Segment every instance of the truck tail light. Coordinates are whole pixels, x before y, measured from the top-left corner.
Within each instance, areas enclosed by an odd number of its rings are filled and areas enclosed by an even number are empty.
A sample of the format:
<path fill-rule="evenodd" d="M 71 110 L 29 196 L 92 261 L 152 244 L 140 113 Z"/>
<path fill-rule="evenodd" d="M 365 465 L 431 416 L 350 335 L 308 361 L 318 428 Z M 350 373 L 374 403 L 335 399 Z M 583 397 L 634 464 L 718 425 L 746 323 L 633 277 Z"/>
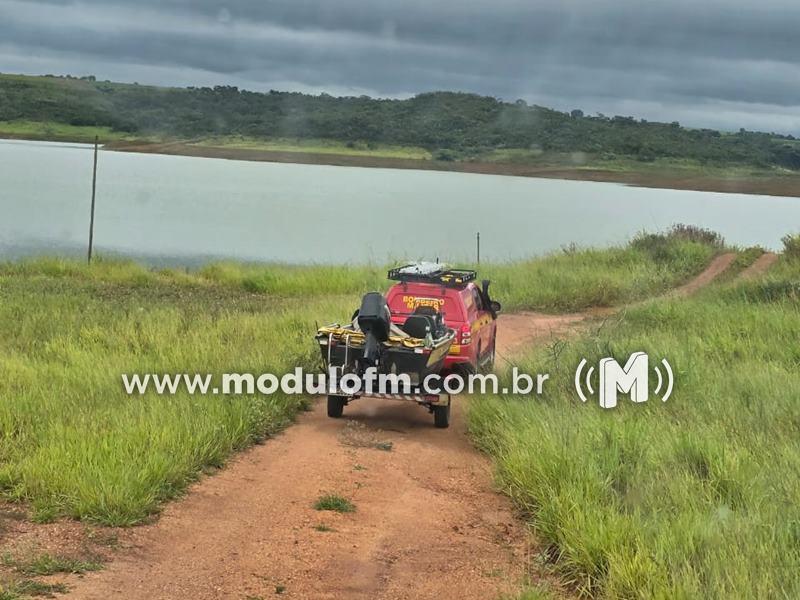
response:
<path fill-rule="evenodd" d="M 466 324 L 461 327 L 460 333 L 461 345 L 467 345 L 471 343 L 472 339 L 471 325 Z"/>

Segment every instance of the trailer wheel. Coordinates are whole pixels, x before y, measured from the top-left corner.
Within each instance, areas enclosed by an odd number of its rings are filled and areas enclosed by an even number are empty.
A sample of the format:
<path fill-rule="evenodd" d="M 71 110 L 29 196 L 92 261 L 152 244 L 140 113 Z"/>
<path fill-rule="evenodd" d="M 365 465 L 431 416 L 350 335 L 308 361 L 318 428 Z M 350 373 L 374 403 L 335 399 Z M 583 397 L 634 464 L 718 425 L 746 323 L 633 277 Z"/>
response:
<path fill-rule="evenodd" d="M 343 414 L 343 409 L 347 402 L 345 397 L 332 395 L 327 396 L 327 413 L 330 418 L 341 418 Z"/>
<path fill-rule="evenodd" d="M 434 422 L 436 428 L 449 428 L 450 412 L 450 406 L 449 404 L 445 406 L 433 406 Z"/>

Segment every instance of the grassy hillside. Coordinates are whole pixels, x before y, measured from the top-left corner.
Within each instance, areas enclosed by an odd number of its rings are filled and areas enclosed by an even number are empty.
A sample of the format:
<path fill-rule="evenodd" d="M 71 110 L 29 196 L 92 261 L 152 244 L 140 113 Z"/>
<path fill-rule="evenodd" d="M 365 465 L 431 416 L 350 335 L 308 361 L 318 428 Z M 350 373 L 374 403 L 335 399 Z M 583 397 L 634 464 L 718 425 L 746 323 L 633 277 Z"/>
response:
<path fill-rule="evenodd" d="M 302 140 L 314 140 L 312 147 L 336 142 L 351 150 L 363 146 L 363 151 L 394 148 L 396 153 L 445 161 L 477 159 L 487 161 L 579 165 L 600 161 L 614 164 L 631 160 L 646 164 L 658 160 L 685 161 L 692 165 L 744 166 L 800 170 L 800 144 L 790 136 L 742 131 L 735 134 L 685 128 L 676 123 L 641 122 L 626 116 L 585 116 L 580 110 L 569 114 L 520 102 L 512 103 L 470 94 L 442 92 L 424 94 L 405 100 L 320 96 L 283 92 L 255 93 L 227 87 L 180 89 L 98 82 L 92 78 L 32 77 L 0 74 L 0 131 L 10 135 L 37 122 L 55 132 L 62 126 L 99 128 L 105 141 L 124 137 L 193 139 L 232 136 L 255 140 L 291 140 L 302 148 Z"/>
<path fill-rule="evenodd" d="M 536 310 L 548 312 L 575 311 L 591 307 L 606 307 L 634 301 L 661 293 L 700 272 L 722 247 L 722 240 L 707 232 L 678 227 L 666 235 L 640 235 L 625 247 L 600 250 L 567 248 L 562 252 L 538 259 L 514 263 L 485 266 L 482 270 L 502 296 L 507 310 Z"/>
<path fill-rule="evenodd" d="M 245 150 L 252 150 L 270 152 L 291 152 L 300 153 L 341 155 L 419 160 L 428 160 L 432 158 L 431 153 L 425 149 L 406 146 L 395 146 L 375 143 L 353 142 L 347 142 L 325 139 L 305 139 L 271 138 L 263 139 L 240 136 L 222 136 L 207 138 L 192 145 L 210 147 L 220 149 Z"/>
<path fill-rule="evenodd" d="M 472 405 L 469 427 L 478 441 L 496 460 L 500 485 L 526 513 L 544 545 L 545 558 L 554 562 L 559 572 L 582 593 L 600 598 L 797 598 L 800 594 L 800 449 L 797 442 L 800 431 L 800 354 L 795 340 L 800 327 L 798 238 L 787 239 L 787 253 L 768 275 L 756 281 L 721 283 L 688 300 L 662 300 L 632 309 L 577 340 L 534 351 L 520 361 L 522 369 L 553 374 L 545 398 L 477 398 Z M 583 357 L 595 366 L 601 357 L 612 356 L 623 364 L 633 351 L 669 359 L 677 376 L 674 394 L 666 404 L 654 399 L 638 406 L 623 399 L 614 411 L 578 401 L 573 385 L 574 369 Z"/>
<path fill-rule="evenodd" d="M 18 120 L 10 122 L 0 122 L 0 135 L 12 138 L 30 139 L 37 140 L 91 143 L 97 138 L 105 142 L 119 141 L 129 139 L 131 135 L 115 130 L 107 126 L 80 126 L 50 121 L 46 122 Z"/>

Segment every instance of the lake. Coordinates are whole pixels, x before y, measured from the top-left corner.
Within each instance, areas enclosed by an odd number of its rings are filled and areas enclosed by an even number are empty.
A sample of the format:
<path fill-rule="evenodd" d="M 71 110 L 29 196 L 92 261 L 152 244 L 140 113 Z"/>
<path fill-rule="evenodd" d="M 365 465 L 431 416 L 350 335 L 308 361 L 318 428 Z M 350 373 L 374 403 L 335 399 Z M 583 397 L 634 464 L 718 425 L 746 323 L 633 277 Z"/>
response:
<path fill-rule="evenodd" d="M 779 248 L 782 235 L 800 229 L 800 199 L 628 187 L 616 184 L 441 172 L 265 163 L 101 151 L 99 159 L 95 237 L 96 253 L 130 255 L 153 262 L 187 264 L 218 257 L 299 263 L 383 263 L 389 260 L 426 258 L 456 261 L 475 258 L 475 233 L 480 231 L 483 260 L 502 260 L 542 254 L 572 243 L 585 247 L 622 243 L 641 230 L 656 231 L 679 222 L 715 229 L 730 243 Z M 85 252 L 91 195 L 92 148 L 86 145 L 0 140 L 0 258 L 12 258 L 32 254 L 76 254 Z"/>

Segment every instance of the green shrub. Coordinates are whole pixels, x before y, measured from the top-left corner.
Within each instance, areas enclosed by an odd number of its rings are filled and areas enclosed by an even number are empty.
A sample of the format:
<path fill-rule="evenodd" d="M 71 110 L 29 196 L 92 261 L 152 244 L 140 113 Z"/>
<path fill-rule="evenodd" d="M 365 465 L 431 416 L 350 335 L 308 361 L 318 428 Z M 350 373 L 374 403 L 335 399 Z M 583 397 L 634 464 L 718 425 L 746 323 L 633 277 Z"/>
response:
<path fill-rule="evenodd" d="M 710 230 L 691 225 L 677 224 L 665 232 L 657 233 L 642 233 L 636 236 L 631 243 L 631 247 L 647 252 L 656 260 L 662 262 L 671 260 L 674 254 L 675 242 L 689 242 L 716 249 L 724 248 L 724 240 L 721 235 Z"/>
<path fill-rule="evenodd" d="M 791 260 L 796 260 L 800 259 L 800 234 L 794 234 L 792 235 L 787 235 L 782 238 L 784 249 L 784 256 Z"/>

